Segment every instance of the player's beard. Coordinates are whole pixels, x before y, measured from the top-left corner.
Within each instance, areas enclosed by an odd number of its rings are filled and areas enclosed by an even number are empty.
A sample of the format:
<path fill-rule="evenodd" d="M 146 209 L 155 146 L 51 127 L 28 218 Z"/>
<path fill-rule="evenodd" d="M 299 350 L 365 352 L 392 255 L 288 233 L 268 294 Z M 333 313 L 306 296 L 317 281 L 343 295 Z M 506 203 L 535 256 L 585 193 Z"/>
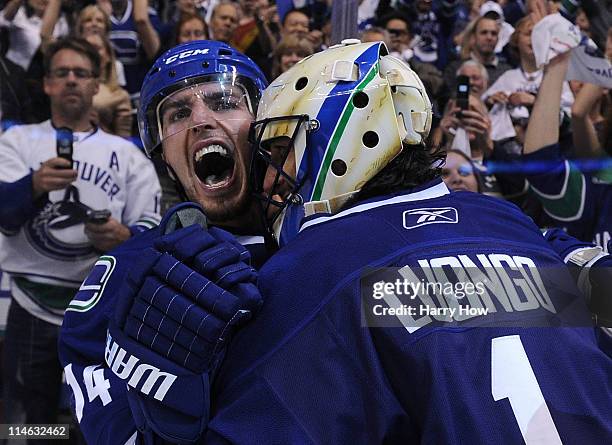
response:
<path fill-rule="evenodd" d="M 250 210 L 252 198 L 249 193 L 245 192 L 238 195 L 234 195 L 229 199 L 221 199 L 209 200 L 213 202 L 202 203 L 207 217 L 212 221 L 222 224 L 226 221 L 240 219 Z"/>

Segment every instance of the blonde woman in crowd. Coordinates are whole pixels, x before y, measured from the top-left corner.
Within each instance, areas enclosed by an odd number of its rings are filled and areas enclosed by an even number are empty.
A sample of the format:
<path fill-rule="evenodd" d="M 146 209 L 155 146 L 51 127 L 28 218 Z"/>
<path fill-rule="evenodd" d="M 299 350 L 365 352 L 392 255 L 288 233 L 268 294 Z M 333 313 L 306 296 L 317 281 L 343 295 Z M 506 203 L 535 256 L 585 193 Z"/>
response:
<path fill-rule="evenodd" d="M 93 98 L 93 107 L 92 120 L 105 131 L 109 133 L 125 137 L 131 136 L 132 119 L 131 107 L 129 93 L 118 84 L 115 63 L 115 54 L 108 38 L 99 34 L 90 34 L 84 37 L 90 43 L 97 49 L 101 59 L 100 86 L 98 93 Z"/>
<path fill-rule="evenodd" d="M 309 55 L 314 54 L 314 48 L 310 41 L 292 34 L 288 34 L 282 38 L 276 48 L 273 55 L 272 78 L 276 78 L 281 74 L 286 71 L 296 63 Z"/>
<path fill-rule="evenodd" d="M 208 38 L 208 32 L 205 20 L 199 15 L 182 15 L 175 27 L 175 39 L 174 44 L 179 44 L 195 40 L 202 40 Z"/>

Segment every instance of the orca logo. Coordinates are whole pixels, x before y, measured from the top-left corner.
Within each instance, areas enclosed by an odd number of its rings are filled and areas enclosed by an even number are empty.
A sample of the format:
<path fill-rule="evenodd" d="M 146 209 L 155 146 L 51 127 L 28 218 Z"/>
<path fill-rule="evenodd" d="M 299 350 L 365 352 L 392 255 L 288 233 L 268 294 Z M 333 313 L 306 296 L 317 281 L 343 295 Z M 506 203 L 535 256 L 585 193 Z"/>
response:
<path fill-rule="evenodd" d="M 83 231 L 87 218 L 88 206 L 80 202 L 78 189 L 72 185 L 67 188 L 61 201 L 53 202 L 47 200 L 45 205 L 24 227 L 24 232 L 31 245 L 42 254 L 48 257 L 62 261 L 91 258 L 97 256 L 93 246 Z"/>
<path fill-rule="evenodd" d="M 458 223 L 458 214 L 455 208 L 450 207 L 448 208 L 424 208 L 408 210 L 403 213 L 403 226 L 407 229 L 411 229 L 430 224 L 446 223 L 447 224 L 454 224 Z"/>

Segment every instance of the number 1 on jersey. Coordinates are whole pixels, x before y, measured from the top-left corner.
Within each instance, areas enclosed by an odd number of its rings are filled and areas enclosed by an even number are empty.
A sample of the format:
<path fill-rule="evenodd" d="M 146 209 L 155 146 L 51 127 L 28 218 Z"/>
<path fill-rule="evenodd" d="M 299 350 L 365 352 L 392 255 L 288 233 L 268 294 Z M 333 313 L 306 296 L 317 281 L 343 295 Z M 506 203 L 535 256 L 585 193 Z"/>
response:
<path fill-rule="evenodd" d="M 491 392 L 494 400 L 497 401 L 508 398 L 513 412 L 526 445 L 546 444 L 551 445 L 562 445 L 560 438 L 519 335 L 492 338 L 491 349 Z"/>

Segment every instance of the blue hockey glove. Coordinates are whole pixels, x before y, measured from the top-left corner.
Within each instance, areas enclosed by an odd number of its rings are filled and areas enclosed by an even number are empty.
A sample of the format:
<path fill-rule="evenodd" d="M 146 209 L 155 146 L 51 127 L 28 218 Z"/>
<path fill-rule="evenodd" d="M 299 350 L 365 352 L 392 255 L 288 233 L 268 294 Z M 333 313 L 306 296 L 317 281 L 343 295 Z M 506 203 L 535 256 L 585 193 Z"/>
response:
<path fill-rule="evenodd" d="M 137 423 L 142 428 L 150 428 L 166 439 L 181 443 L 189 443 L 201 433 L 207 421 L 209 402 L 209 379 L 223 357 L 224 348 L 235 329 L 249 319 L 262 303 L 261 296 L 255 284 L 257 277 L 256 271 L 246 263 L 250 258 L 248 252 L 228 233 L 216 228 L 206 230 L 196 224 L 160 237 L 153 247 L 143 251 L 138 261 L 132 265 L 118 297 L 114 317 L 109 326 L 106 355 L 106 361 L 115 374 L 126 381 L 129 389 L 128 398 Z"/>

